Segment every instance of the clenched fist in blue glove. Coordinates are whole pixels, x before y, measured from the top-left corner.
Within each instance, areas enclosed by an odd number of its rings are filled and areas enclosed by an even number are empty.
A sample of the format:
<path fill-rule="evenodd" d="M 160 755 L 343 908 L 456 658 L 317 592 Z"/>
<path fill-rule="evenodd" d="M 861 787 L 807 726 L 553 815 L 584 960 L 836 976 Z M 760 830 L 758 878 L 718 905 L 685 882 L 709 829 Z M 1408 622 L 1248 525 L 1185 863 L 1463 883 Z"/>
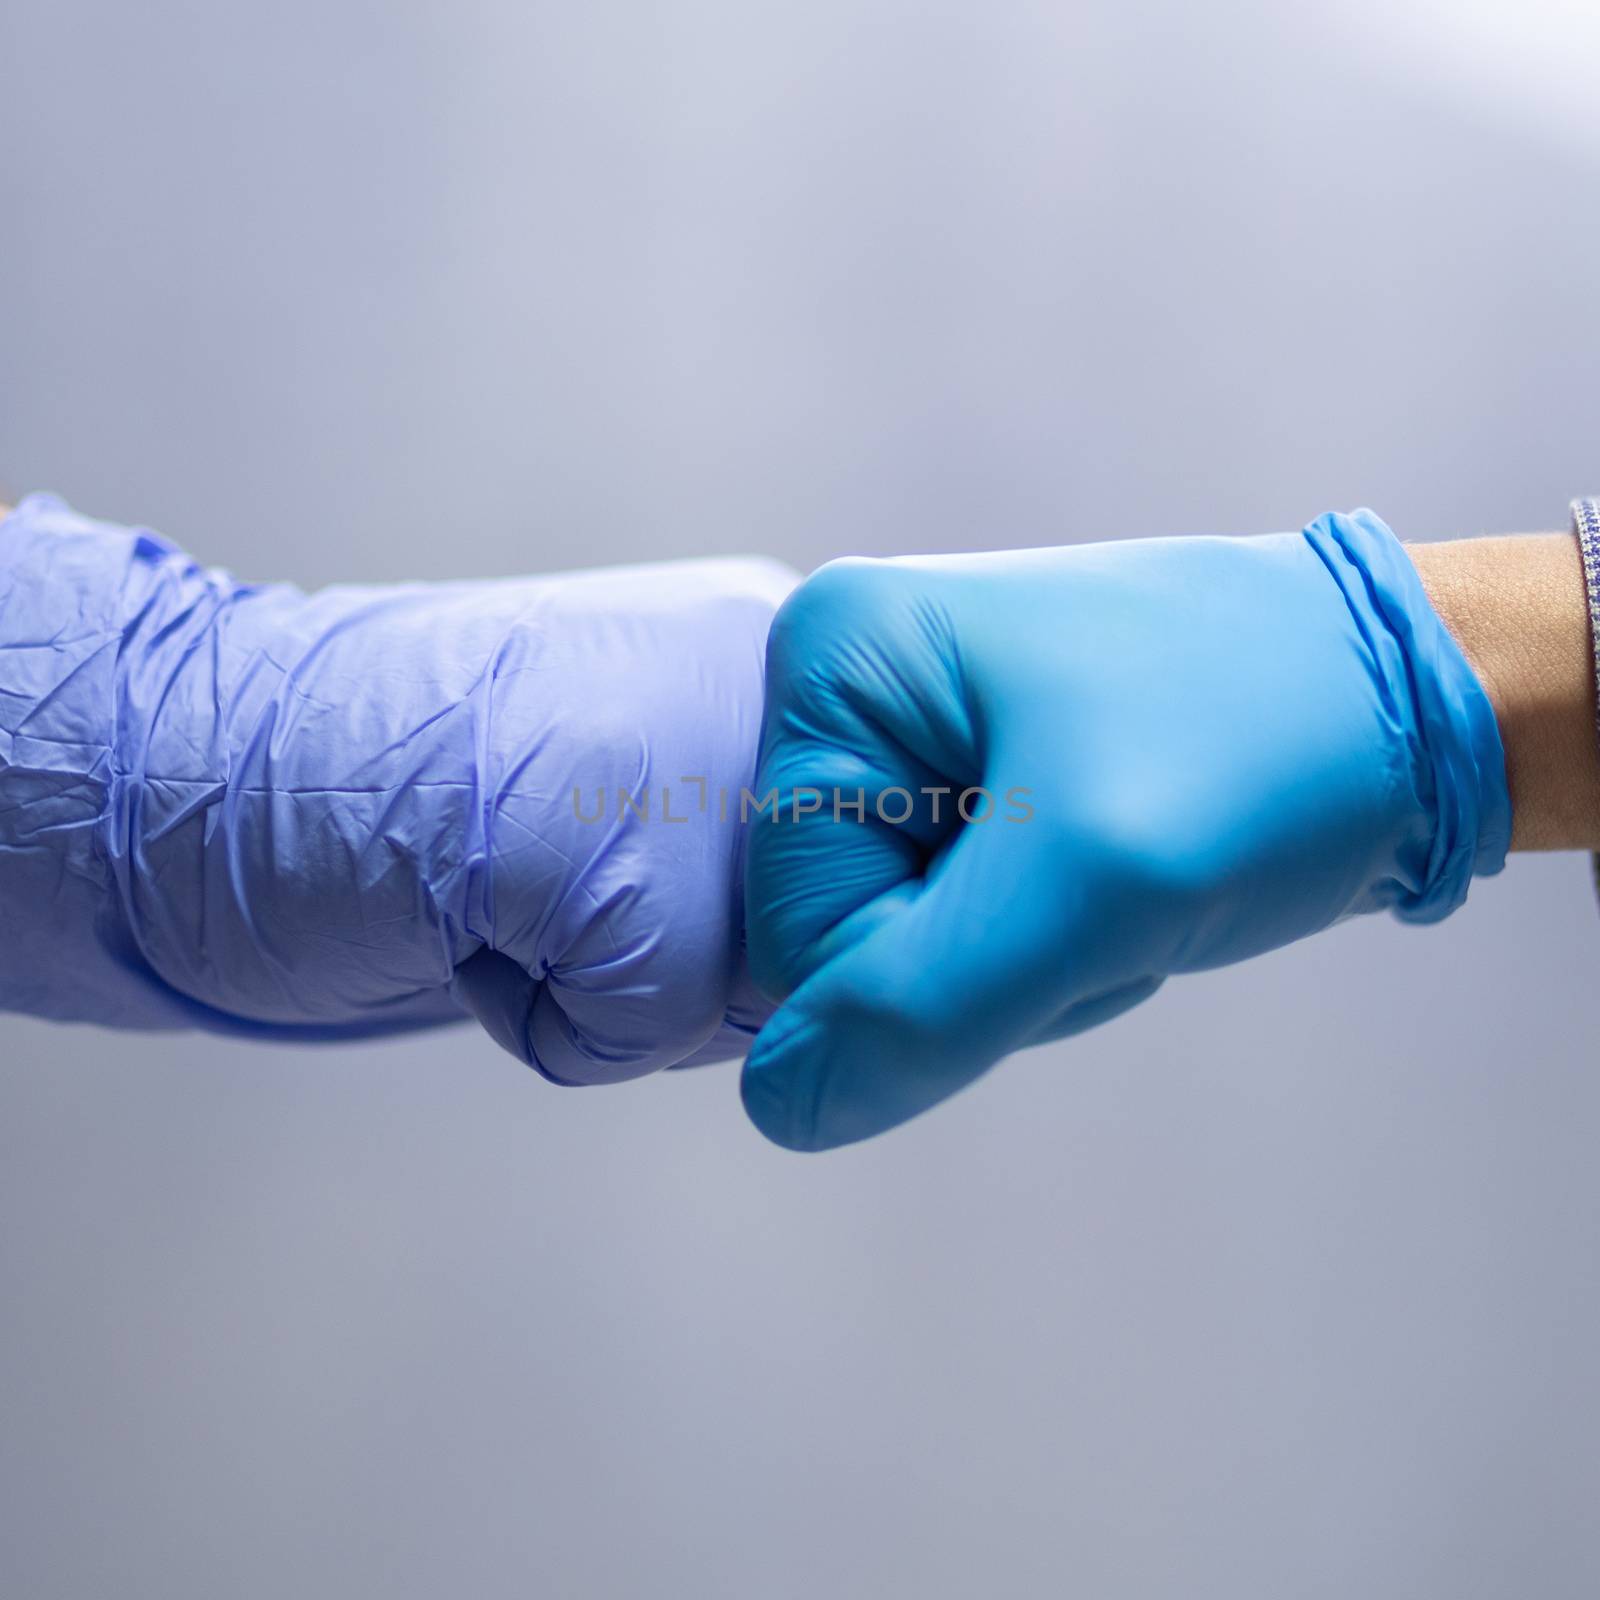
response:
<path fill-rule="evenodd" d="M 1151 995 L 1167 976 L 1234 962 L 1319 930 L 1351 913 L 1387 908 L 1417 922 L 1444 917 L 1464 900 L 1472 874 L 1498 871 L 1509 844 L 1511 815 L 1500 735 L 1488 695 L 1433 608 L 1405 551 L 1375 515 L 1322 517 L 1301 533 L 1248 539 L 1193 538 L 952 557 L 832 563 L 784 604 L 768 644 L 768 710 L 756 793 L 771 802 L 751 825 L 746 890 L 752 973 L 783 1005 L 759 1036 L 742 1076 L 745 1105 L 760 1129 L 783 1146 L 816 1150 L 863 1138 L 905 1121 L 968 1083 L 1009 1052 L 1103 1022 Z"/>
<path fill-rule="evenodd" d="M 41 494 L 0 521 L 0 923 L 6 928 L 0 1007 L 127 1026 L 189 1026 L 291 1039 L 352 1037 L 476 1016 L 512 1053 L 560 1082 L 604 1082 L 741 1049 L 767 1010 L 746 977 L 741 944 L 742 832 L 719 799 L 751 781 L 762 706 L 762 657 L 771 616 L 794 579 L 774 562 L 729 559 L 486 582 L 334 587 L 311 595 L 202 568 L 154 533 L 89 520 Z"/>

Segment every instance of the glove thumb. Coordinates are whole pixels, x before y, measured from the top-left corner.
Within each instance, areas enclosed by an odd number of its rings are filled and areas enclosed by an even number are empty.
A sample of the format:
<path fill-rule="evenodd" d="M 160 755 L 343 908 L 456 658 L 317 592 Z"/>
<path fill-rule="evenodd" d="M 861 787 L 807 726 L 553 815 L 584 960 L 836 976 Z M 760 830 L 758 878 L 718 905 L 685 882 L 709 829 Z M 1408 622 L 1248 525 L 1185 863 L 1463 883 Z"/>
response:
<path fill-rule="evenodd" d="M 1089 968 L 1086 901 L 1080 884 L 1039 884 L 1036 852 L 1031 850 L 1022 824 L 992 818 L 966 824 L 920 879 L 891 888 L 851 916 L 846 941 L 798 986 L 761 1032 L 745 1064 L 740 1088 L 747 1113 L 766 1137 L 791 1150 L 820 1150 L 866 1138 L 912 1118 L 971 1082 L 1002 1056 L 1031 1042 L 1074 1030 L 1072 1011 L 1084 1005 L 1086 1026 L 1144 998 L 1154 985 L 1097 985 Z M 1064 1012 L 1063 988 L 1073 991 Z"/>

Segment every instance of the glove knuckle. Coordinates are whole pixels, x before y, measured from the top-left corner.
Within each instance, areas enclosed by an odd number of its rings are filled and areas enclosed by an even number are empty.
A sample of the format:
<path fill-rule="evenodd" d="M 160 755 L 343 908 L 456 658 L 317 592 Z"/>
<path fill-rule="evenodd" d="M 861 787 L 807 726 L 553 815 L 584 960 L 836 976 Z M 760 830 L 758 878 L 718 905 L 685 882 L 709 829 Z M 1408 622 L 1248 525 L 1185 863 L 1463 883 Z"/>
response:
<path fill-rule="evenodd" d="M 851 633 L 863 618 L 880 608 L 887 588 L 898 582 L 892 562 L 854 555 L 833 560 L 815 570 L 785 601 L 774 620 L 770 647 L 775 659 L 786 664 L 792 659 L 802 662 L 814 651 L 817 639 L 834 633 Z"/>

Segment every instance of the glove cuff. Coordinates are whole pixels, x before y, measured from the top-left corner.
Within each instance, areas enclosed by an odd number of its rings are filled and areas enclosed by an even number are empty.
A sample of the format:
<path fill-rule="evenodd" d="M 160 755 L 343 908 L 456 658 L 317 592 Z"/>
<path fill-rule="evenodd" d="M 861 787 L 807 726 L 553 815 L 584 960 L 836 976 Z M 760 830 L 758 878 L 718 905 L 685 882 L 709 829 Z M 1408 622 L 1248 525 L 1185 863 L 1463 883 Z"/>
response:
<path fill-rule="evenodd" d="M 1512 819 L 1504 752 L 1492 703 L 1462 651 L 1434 609 L 1415 568 L 1396 536 L 1374 512 L 1363 508 L 1349 514 L 1328 513 L 1307 526 L 1304 533 L 1342 589 L 1352 611 L 1371 644 L 1387 699 L 1414 746 L 1418 793 L 1433 823 L 1392 907 L 1407 922 L 1436 922 L 1464 902 L 1472 876 L 1499 873 L 1509 847 Z"/>

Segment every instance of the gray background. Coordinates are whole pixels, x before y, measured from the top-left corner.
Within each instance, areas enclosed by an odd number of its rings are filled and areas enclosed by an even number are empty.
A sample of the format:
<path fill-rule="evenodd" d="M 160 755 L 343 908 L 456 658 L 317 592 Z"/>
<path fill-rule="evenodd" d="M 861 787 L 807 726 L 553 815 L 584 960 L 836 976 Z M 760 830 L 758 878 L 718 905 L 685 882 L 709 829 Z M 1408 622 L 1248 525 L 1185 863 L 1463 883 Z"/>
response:
<path fill-rule="evenodd" d="M 19 1596 L 611 1596 L 1580 1597 L 1599 1590 L 1600 1074 L 1594 1072 L 1600 933 L 1580 859 L 1520 860 L 1435 932 L 1365 921 L 1239 970 L 1182 982 L 1107 1031 L 1015 1061 L 942 1111 L 879 1143 L 812 1160 L 768 1149 L 742 1121 L 731 1068 L 590 1093 L 552 1090 L 469 1031 L 376 1047 L 300 1052 L 5 1021 L 0 1049 L 0 1586 Z M 156 524 L 207 559 L 297 580 L 483 574 L 672 554 L 760 549 L 790 558 L 1296 525 L 1325 507 L 1373 503 L 1408 537 L 1557 525 L 1569 494 L 1598 486 L 1600 138 L 1586 89 L 1598 30 L 1574 4 L 893 4 L 186 4 L 5 0 L 0 13 L 0 469 L 10 490 L 52 486 L 94 512 Z"/>

